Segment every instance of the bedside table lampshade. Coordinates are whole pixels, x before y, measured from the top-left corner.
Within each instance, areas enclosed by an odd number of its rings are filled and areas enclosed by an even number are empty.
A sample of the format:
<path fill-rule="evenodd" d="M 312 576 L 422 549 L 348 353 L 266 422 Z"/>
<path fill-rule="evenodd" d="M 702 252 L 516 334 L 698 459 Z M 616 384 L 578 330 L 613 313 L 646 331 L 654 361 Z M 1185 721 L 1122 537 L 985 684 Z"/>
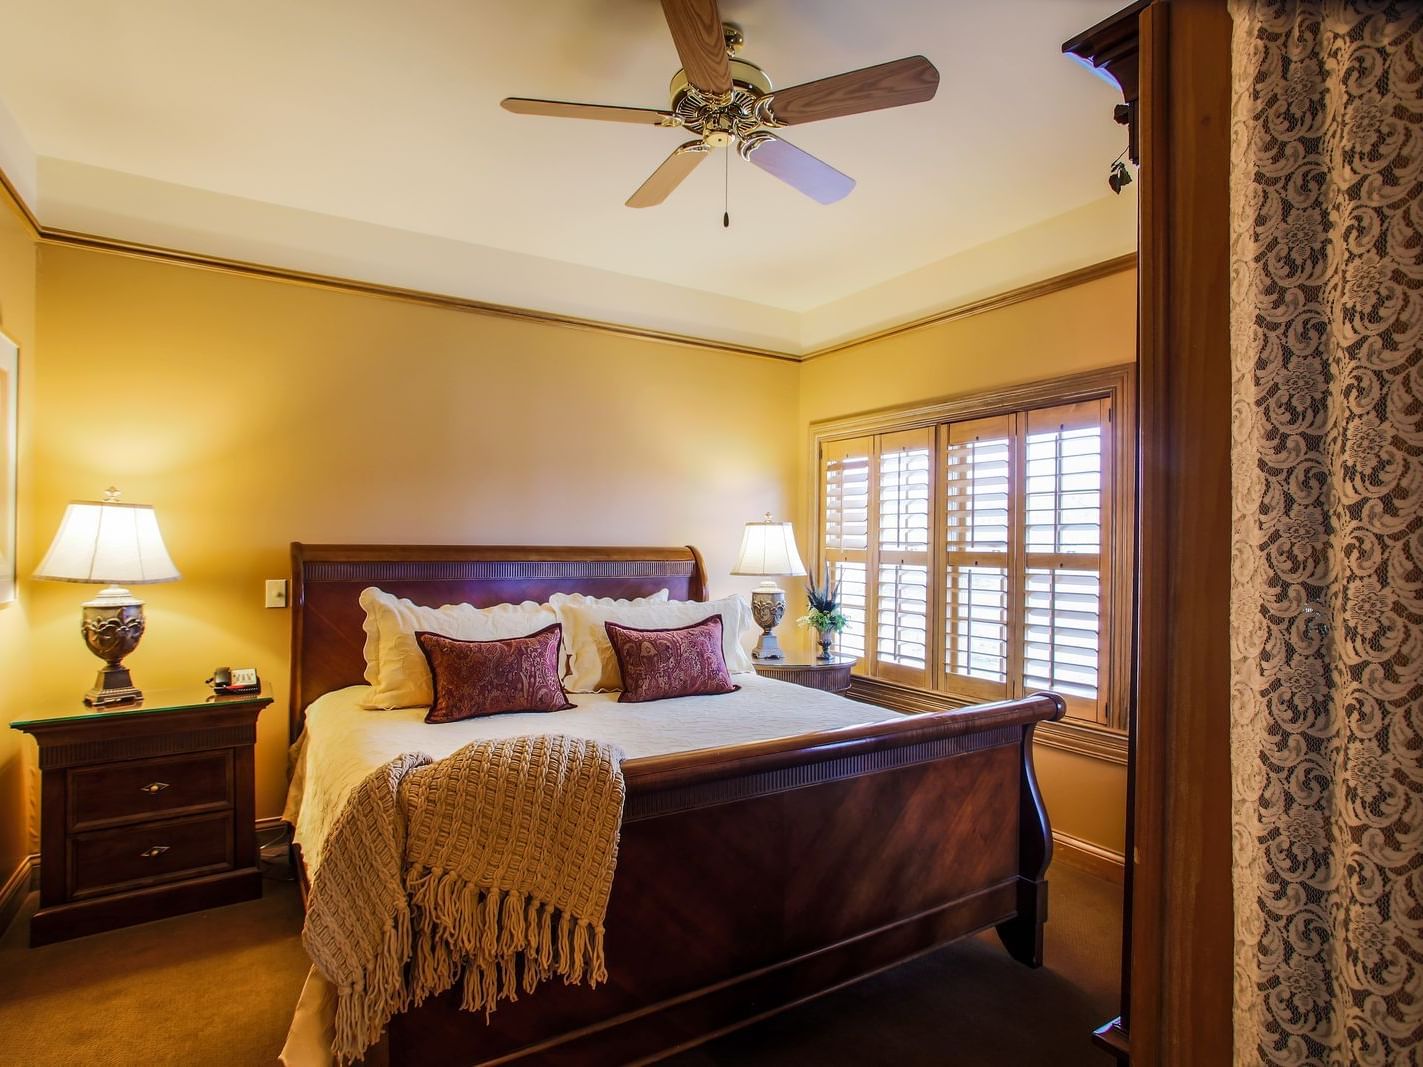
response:
<path fill-rule="evenodd" d="M 38 579 L 105 585 L 94 599 L 84 603 L 81 630 L 89 650 L 105 662 L 92 689 L 84 697 L 86 704 L 99 706 L 141 700 L 142 692 L 133 686 L 130 673 L 121 661 L 138 646 L 146 625 L 142 603 L 125 586 L 173 581 L 181 577 L 164 545 L 153 506 L 120 502 L 118 489 L 109 488 L 103 501 L 75 501 L 68 505 L 55 538 L 34 576 Z"/>
<path fill-rule="evenodd" d="M 752 610 L 755 621 L 764 629 L 753 651 L 753 658 L 759 661 L 780 660 L 784 657 L 774 630 L 785 615 L 785 593 L 769 578 L 776 576 L 804 576 L 806 572 L 796 546 L 791 523 L 774 521 L 768 511 L 763 520 L 746 524 L 740 551 L 732 573 L 737 575 L 766 576 L 767 580 L 752 592 Z"/>

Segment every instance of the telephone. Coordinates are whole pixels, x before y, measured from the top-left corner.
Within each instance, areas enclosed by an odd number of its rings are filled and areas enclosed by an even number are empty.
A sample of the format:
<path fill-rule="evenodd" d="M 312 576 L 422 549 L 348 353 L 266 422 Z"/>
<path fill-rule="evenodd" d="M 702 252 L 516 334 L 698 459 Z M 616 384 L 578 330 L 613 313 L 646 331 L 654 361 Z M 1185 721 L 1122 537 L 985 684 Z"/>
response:
<path fill-rule="evenodd" d="M 261 683 L 255 668 L 239 668 L 219 667 L 214 669 L 212 676 L 205 681 L 209 685 L 219 694 L 246 693 L 260 691 Z"/>

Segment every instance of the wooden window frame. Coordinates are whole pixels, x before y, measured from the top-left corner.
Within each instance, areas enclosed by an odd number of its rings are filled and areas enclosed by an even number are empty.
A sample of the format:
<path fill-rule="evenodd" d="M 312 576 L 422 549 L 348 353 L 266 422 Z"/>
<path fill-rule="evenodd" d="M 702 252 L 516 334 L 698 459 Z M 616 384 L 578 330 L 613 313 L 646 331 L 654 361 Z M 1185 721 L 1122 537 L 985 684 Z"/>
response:
<path fill-rule="evenodd" d="M 1103 558 L 1109 558 L 1109 601 L 1102 607 L 1105 629 L 1103 658 L 1108 674 L 1102 690 L 1105 722 L 1073 717 L 1060 732 L 1044 728 L 1040 733 L 1054 735 L 1055 746 L 1099 758 L 1104 751 L 1124 757 L 1131 677 L 1131 635 L 1134 553 L 1136 398 L 1135 365 L 1125 364 L 1033 383 L 888 408 L 812 423 L 810 428 L 811 496 L 808 514 L 815 517 L 811 553 L 817 574 L 824 564 L 822 452 L 828 442 L 939 427 L 944 423 L 1014 414 L 1025 410 L 1107 398 L 1113 415 L 1103 442 L 1111 457 L 1104 464 Z M 935 610 L 929 624 L 934 647 L 930 652 L 927 685 L 906 685 L 897 679 L 873 677 L 878 687 L 903 690 L 902 704 L 913 705 L 916 692 L 954 700 L 975 694 L 947 692 L 944 686 L 942 612 Z M 931 557 L 934 561 L 931 588 L 941 581 L 945 550 L 942 514 L 944 488 L 940 462 L 936 455 L 932 492 Z M 868 680 L 867 672 L 858 668 L 859 676 Z"/>

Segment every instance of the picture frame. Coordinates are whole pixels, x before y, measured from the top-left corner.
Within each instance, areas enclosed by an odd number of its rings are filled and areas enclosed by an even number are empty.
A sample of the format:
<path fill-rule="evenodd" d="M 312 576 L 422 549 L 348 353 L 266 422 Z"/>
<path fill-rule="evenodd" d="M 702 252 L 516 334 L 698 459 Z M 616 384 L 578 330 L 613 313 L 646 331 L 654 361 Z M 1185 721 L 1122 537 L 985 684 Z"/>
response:
<path fill-rule="evenodd" d="M 0 604 L 9 604 L 17 599 L 16 542 L 18 419 L 19 345 L 7 335 L 0 333 Z"/>

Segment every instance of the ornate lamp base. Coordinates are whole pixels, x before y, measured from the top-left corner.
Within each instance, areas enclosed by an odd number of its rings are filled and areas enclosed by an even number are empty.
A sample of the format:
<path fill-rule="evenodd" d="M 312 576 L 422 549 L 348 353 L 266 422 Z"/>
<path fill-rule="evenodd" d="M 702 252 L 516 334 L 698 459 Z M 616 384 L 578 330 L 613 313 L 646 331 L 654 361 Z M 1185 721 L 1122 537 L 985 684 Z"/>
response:
<path fill-rule="evenodd" d="M 784 591 L 768 580 L 752 591 L 751 600 L 753 619 L 764 629 L 752 652 L 753 659 L 760 661 L 784 660 L 784 656 L 777 637 L 773 631 L 784 616 L 786 604 Z"/>
<path fill-rule="evenodd" d="M 142 603 L 122 587 L 113 586 L 103 589 L 95 599 L 84 604 L 81 628 L 86 644 L 94 654 L 106 662 L 98 673 L 94 687 L 84 695 L 86 705 L 97 706 L 134 702 L 142 699 L 142 692 L 133 685 L 130 672 L 122 663 L 123 658 L 137 647 L 145 629 L 145 621 Z"/>
<path fill-rule="evenodd" d="M 94 686 L 84 695 L 84 704 L 92 706 L 101 706 L 139 701 L 143 695 L 141 691 L 133 686 L 129 669 L 120 665 L 112 666 L 107 665 L 97 673 Z"/>

